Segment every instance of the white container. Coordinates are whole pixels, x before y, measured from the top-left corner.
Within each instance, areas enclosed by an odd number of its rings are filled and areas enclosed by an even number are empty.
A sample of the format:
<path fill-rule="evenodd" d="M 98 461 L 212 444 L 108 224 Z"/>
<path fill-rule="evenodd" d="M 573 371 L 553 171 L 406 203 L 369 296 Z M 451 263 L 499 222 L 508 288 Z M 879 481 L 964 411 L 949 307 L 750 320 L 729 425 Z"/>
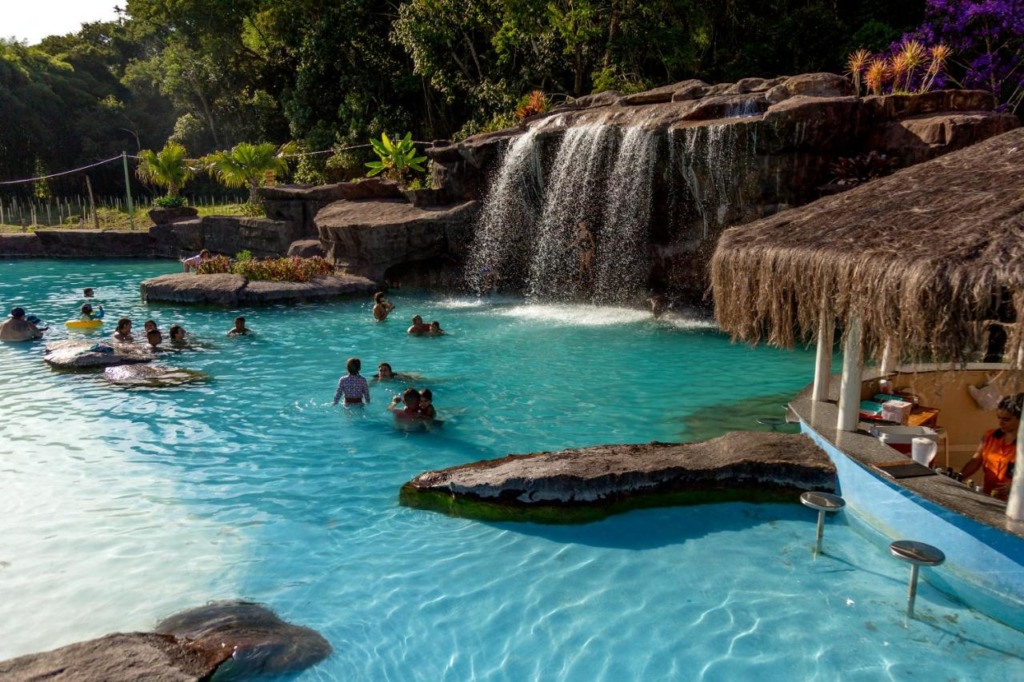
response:
<path fill-rule="evenodd" d="M 906 425 L 913 407 L 913 403 L 899 400 L 891 400 L 882 403 L 882 419 Z"/>
<path fill-rule="evenodd" d="M 938 445 L 936 441 L 927 437 L 913 437 L 911 444 L 911 456 L 914 461 L 925 466 L 930 466 L 931 462 L 937 453 Z"/>

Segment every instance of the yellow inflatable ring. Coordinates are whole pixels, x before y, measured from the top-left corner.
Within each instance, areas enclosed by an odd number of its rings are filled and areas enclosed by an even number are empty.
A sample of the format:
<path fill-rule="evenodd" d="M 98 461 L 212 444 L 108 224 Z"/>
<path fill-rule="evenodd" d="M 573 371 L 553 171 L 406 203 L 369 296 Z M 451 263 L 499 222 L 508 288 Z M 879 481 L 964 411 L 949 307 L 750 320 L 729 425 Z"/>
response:
<path fill-rule="evenodd" d="M 102 320 L 97 319 L 95 320 L 68 320 L 65 324 L 66 328 L 70 329 L 89 330 L 93 330 L 101 328 L 103 324 Z"/>

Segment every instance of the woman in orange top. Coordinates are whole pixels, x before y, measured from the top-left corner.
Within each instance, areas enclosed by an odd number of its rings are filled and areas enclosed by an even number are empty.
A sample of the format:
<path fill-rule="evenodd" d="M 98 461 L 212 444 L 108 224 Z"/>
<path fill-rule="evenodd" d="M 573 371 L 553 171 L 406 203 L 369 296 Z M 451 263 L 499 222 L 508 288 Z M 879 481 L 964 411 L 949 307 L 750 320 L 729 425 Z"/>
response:
<path fill-rule="evenodd" d="M 999 499 L 1007 499 L 1010 487 L 1011 479 L 1009 466 L 1016 461 L 1016 441 L 1024 400 L 1024 392 L 1013 396 L 1003 397 L 997 409 L 999 428 L 986 432 L 978 449 L 960 472 L 964 478 L 976 472 L 979 468 L 983 469 L 983 491 Z"/>

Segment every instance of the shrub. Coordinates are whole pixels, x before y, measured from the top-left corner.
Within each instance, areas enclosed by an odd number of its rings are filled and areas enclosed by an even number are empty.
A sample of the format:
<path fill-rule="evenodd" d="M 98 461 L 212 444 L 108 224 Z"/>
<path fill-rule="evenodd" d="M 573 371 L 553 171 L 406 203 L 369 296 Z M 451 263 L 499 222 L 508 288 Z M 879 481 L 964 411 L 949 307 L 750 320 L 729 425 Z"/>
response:
<path fill-rule="evenodd" d="M 307 282 L 319 276 L 327 275 L 333 273 L 333 266 L 322 257 L 303 258 L 293 257 L 259 259 L 251 257 L 251 253 L 244 251 L 237 255 L 249 254 L 247 258 L 243 258 L 233 261 L 224 256 L 215 256 L 198 267 L 198 274 L 238 274 L 250 280 L 261 281 Z"/>
<path fill-rule="evenodd" d="M 185 198 L 179 195 L 174 196 L 164 196 L 154 199 L 153 204 L 160 208 L 177 208 L 185 206 L 186 204 Z"/>
<path fill-rule="evenodd" d="M 547 112 L 550 108 L 550 103 L 544 92 L 540 90 L 535 90 L 521 99 L 515 112 L 515 117 L 518 121 L 522 121 L 532 116 Z"/>

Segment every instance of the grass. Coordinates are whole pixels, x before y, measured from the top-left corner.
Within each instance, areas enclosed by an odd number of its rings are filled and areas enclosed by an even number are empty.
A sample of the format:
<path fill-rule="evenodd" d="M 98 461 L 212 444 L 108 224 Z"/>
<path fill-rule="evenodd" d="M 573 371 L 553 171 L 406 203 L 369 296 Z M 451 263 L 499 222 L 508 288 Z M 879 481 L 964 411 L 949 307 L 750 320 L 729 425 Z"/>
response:
<path fill-rule="evenodd" d="M 29 233 L 38 230 L 59 230 L 94 229 L 95 225 L 92 220 L 80 220 L 68 219 L 61 225 L 28 225 L 0 224 L 0 233 Z M 107 208 L 97 208 L 99 229 L 117 231 L 132 231 L 132 226 L 127 211 Z M 212 215 L 243 216 L 254 216 L 253 210 L 245 202 L 197 207 L 200 217 Z M 134 230 L 139 231 L 148 230 L 153 224 L 148 215 L 149 207 L 139 207 L 134 210 Z M 263 216 L 262 207 L 254 215 Z"/>

